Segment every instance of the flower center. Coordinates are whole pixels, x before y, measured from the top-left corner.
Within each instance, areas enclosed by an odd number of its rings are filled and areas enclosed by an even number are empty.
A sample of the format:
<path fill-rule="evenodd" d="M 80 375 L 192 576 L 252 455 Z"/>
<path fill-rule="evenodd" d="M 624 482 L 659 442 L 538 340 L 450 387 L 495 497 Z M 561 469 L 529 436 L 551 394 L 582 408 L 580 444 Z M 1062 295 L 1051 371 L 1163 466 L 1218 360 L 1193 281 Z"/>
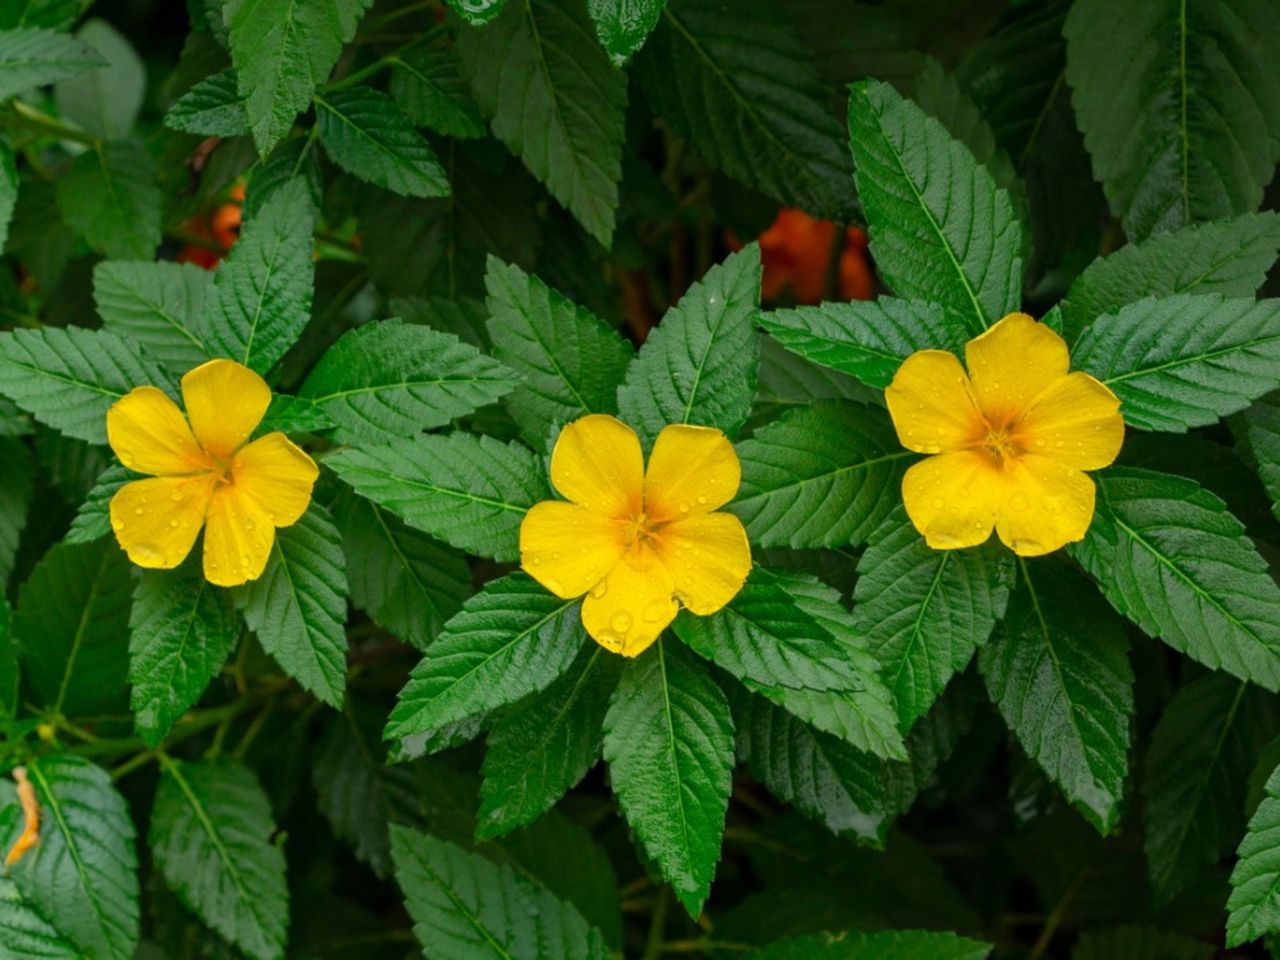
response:
<path fill-rule="evenodd" d="M 642 511 L 623 521 L 623 530 L 625 546 L 629 549 L 639 546 L 650 546 L 666 523 L 655 521 Z"/>
<path fill-rule="evenodd" d="M 233 458 L 224 458 L 208 454 L 210 472 L 214 474 L 217 484 L 230 484 L 234 483 L 233 466 Z"/>
<path fill-rule="evenodd" d="M 983 449 L 993 460 L 1000 462 L 1016 455 L 1019 451 L 1007 429 L 989 430 L 983 441 Z"/>

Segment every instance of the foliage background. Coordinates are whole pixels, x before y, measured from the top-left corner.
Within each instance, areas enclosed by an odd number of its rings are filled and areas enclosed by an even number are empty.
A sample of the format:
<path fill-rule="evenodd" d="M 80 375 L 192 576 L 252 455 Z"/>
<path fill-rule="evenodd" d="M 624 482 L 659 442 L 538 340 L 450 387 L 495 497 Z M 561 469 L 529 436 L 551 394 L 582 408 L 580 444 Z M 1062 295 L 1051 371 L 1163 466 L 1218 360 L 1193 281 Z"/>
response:
<path fill-rule="evenodd" d="M 1266 955 L 1266 943 L 1225 948 L 1229 877 L 1249 820 L 1262 883 L 1254 936 L 1275 928 L 1270 836 L 1279 822 L 1276 598 L 1278 418 L 1280 311 L 1229 305 L 1272 292 L 1280 232 L 1273 178 L 1280 145 L 1280 14 L 1269 0 L 1038 3 L 808 0 L 532 0 L 429 2 L 338 0 L 0 0 L 0 219 L 6 226 L 0 304 L 0 407 L 1 767 L 25 763 L 61 803 L 34 861 L 0 880 L 0 957 L 405 957 L 418 955 L 417 920 L 430 957 L 702 956 L 937 958 L 1002 957 L 1153 960 Z M 931 634 L 942 684 L 911 708 L 910 762 L 891 765 L 845 746 L 799 754 L 809 730 L 760 695 L 734 702 L 739 757 L 723 832 L 697 838 L 717 878 L 704 910 L 693 918 L 627 828 L 595 739 L 568 759 L 591 771 L 554 809 L 513 832 L 479 787 L 502 740 L 471 715 L 429 737 L 432 755 L 387 765 L 380 733 L 412 668 L 465 599 L 512 567 L 495 534 L 467 517 L 432 538 L 327 473 L 314 512 L 282 538 L 310 562 L 292 607 L 263 589 L 229 597 L 188 575 L 162 580 L 130 568 L 106 531 L 102 505 L 124 476 L 103 443 L 100 408 L 45 381 L 94 379 L 104 390 L 160 381 L 204 356 L 172 328 L 202 316 L 214 347 L 238 349 L 286 395 L 270 417 L 323 453 L 355 440 L 447 427 L 528 443 L 532 465 L 566 408 L 537 394 L 539 337 L 568 314 L 575 337 L 542 349 L 578 370 L 592 403 L 611 404 L 633 350 L 686 295 L 751 287 L 755 237 L 764 249 L 767 340 L 752 331 L 753 294 L 737 296 L 746 352 L 762 350 L 742 437 L 814 403 L 876 402 L 885 371 L 865 362 L 856 378 L 782 350 L 792 306 L 893 292 L 938 310 L 881 304 L 883 328 L 964 341 L 944 279 L 909 265 L 920 210 L 852 174 L 895 163 L 895 147 L 961 158 L 933 187 L 1006 279 L 978 311 L 1051 310 L 1068 340 L 1123 304 L 1153 344 L 1191 344 L 1210 360 L 1148 404 L 1126 397 L 1131 432 L 1122 463 L 1182 477 L 1134 487 L 1132 499 L 1199 505 L 1204 521 L 1156 516 L 1220 592 L 1181 596 L 1159 570 L 1117 570 L 1100 554 L 1073 554 L 1129 619 L 1103 600 L 1073 560 L 1046 560 L 1067 713 L 1088 729 L 1038 727 L 1030 606 L 995 553 L 982 551 L 948 588 L 965 599 Z M 895 504 L 894 474 L 787 528 L 756 516 L 757 557 L 774 570 L 812 573 L 835 588 L 864 636 L 902 611 L 873 604 L 917 544 Z M 314 407 L 419 344 L 427 327 L 459 338 L 425 340 L 433 357 L 452 349 L 480 387 L 373 408 Z M 859 88 L 904 125 L 883 135 L 845 123 L 850 82 L 871 77 L 914 99 L 919 117 L 886 87 Z M 204 267 L 236 293 L 264 290 L 262 339 L 244 346 Z M 146 658 L 184 620 L 198 654 L 169 675 Z M 1247 571 L 1209 570 L 1224 538 L 1248 553 Z M 1022 221 L 1022 237 L 980 224 L 992 201 Z M 21 813 L 6 784 L 0 836 L 17 836 Z M 895 238 L 844 232 L 877 216 L 900 227 Z M 438 437 L 423 463 L 454 463 L 462 445 Z M 1224 308 L 1161 299 L 1186 293 L 1233 297 Z M 856 575 L 866 541 L 885 572 Z M 188 264 L 162 275 L 136 265 L 154 259 Z M 1005 624 L 972 664 L 1007 601 Z M 840 224 L 819 229 L 782 207 Z M 1212 618 L 1228 593 L 1230 629 Z M 787 940 L 852 930 L 842 941 Z M 582 707 L 598 730 L 604 702 Z"/>

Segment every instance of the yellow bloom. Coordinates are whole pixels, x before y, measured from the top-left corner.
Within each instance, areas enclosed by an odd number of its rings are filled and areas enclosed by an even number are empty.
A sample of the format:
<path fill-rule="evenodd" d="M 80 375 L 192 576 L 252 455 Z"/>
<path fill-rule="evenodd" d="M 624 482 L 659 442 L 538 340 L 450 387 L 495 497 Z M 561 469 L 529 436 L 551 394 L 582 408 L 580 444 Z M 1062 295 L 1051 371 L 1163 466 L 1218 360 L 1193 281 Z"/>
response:
<path fill-rule="evenodd" d="M 910 519 L 933 549 L 974 547 L 988 539 L 994 526 L 1001 540 L 1021 556 L 1038 556 L 1083 538 L 1094 515 L 1095 483 L 1082 471 L 1100 469 L 1112 463 L 1122 446 L 1124 427 L 1117 396 L 1086 372 L 1070 372 L 1067 344 L 1053 330 L 1022 313 L 1010 314 L 965 346 L 968 375 L 952 353 L 935 350 L 918 351 L 902 364 L 886 392 L 886 401 L 901 443 L 911 450 L 933 455 L 909 468 L 903 480 L 903 498 Z"/>
<path fill-rule="evenodd" d="M 110 501 L 111 523 L 119 542 L 133 562 L 147 568 L 174 568 L 188 556 L 202 525 L 205 529 L 203 563 L 206 580 L 220 586 L 235 586 L 259 577 L 266 565 L 277 528 L 294 524 L 307 509 L 318 470 L 311 458 L 277 431 L 249 443 L 247 439 L 260 422 L 271 400 L 270 388 L 255 372 L 230 360 L 212 360 L 186 373 L 181 383 L 186 415 L 157 387 L 138 387 L 112 405 L 107 414 L 108 443 L 128 469 L 153 476 L 124 485 Z"/>
<path fill-rule="evenodd" d="M 585 594 L 581 616 L 587 632 L 605 648 L 632 657 L 646 649 L 674 619 L 680 605 L 701 616 L 716 612 L 738 593 L 751 567 L 750 548 L 739 518 L 715 510 L 733 498 L 740 483 L 740 464 L 732 445 L 719 429 L 673 424 L 663 429 L 654 444 L 646 473 L 640 442 L 631 428 L 609 415 L 588 415 L 563 428 L 551 457 L 551 480 L 567 501 L 546 501 L 535 505 L 525 516 L 520 531 L 521 566 L 552 593 L 567 600 Z"/>

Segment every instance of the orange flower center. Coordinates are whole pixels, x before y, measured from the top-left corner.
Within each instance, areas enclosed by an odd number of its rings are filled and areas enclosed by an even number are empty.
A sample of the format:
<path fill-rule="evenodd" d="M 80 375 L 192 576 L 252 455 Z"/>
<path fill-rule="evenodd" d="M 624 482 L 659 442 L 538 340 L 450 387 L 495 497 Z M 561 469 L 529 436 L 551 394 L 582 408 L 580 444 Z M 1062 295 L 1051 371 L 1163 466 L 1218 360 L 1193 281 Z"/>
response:
<path fill-rule="evenodd" d="M 1019 456 L 1024 452 L 1025 446 L 1017 431 L 1016 417 L 990 417 L 985 415 L 980 417 L 975 429 L 973 438 L 968 445 L 969 449 L 983 453 L 997 470 L 1004 468 L 1009 461 Z"/>
<path fill-rule="evenodd" d="M 623 540 L 625 547 L 629 550 L 640 550 L 652 547 L 660 532 L 670 522 L 655 520 L 642 510 L 621 521 Z"/>

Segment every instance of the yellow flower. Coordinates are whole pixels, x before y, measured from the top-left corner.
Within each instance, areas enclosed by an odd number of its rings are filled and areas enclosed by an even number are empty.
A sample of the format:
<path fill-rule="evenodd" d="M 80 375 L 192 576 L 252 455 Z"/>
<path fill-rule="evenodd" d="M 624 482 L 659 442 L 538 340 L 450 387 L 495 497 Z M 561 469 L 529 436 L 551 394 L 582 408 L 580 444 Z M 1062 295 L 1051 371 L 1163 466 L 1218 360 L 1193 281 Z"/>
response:
<path fill-rule="evenodd" d="M 311 458 L 277 431 L 249 443 L 247 439 L 260 422 L 271 400 L 270 389 L 257 373 L 230 360 L 212 360 L 186 373 L 181 384 L 187 416 L 161 390 L 150 386 L 138 387 L 112 405 L 107 414 L 108 443 L 128 469 L 153 476 L 123 485 L 110 502 L 111 523 L 119 542 L 133 562 L 148 568 L 176 568 L 189 553 L 202 526 L 205 530 L 203 564 L 206 580 L 220 586 L 237 586 L 262 575 L 278 528 L 294 524 L 307 509 L 318 470 Z"/>
<path fill-rule="evenodd" d="M 903 480 L 903 497 L 908 515 L 931 548 L 950 549 L 975 546 L 989 539 L 993 525 L 1002 541 L 1022 557 L 1046 554 L 1083 537 L 1094 515 L 1095 483 L 1082 471 L 1100 469 L 1112 463 L 1122 446 L 1124 427 L 1117 396 L 1086 372 L 1070 372 L 1067 344 L 1053 330 L 1022 313 L 1010 314 L 965 346 L 968 376 L 953 353 L 935 350 L 918 351 L 902 364 L 886 392 L 886 401 L 901 443 L 911 450 L 933 455 L 909 468 Z"/>
<path fill-rule="evenodd" d="M 740 464 L 732 445 L 719 429 L 673 424 L 663 429 L 655 442 L 646 473 L 640 442 L 631 428 L 609 415 L 588 415 L 564 427 L 551 456 L 551 480 L 567 501 L 546 501 L 535 505 L 525 516 L 520 531 L 521 567 L 554 594 L 566 600 L 586 594 L 581 613 L 586 630 L 602 647 L 632 657 L 646 649 L 674 619 L 680 605 L 701 616 L 716 612 L 738 593 L 751 567 L 750 548 L 739 518 L 715 510 L 733 498 L 740 483 Z"/>

